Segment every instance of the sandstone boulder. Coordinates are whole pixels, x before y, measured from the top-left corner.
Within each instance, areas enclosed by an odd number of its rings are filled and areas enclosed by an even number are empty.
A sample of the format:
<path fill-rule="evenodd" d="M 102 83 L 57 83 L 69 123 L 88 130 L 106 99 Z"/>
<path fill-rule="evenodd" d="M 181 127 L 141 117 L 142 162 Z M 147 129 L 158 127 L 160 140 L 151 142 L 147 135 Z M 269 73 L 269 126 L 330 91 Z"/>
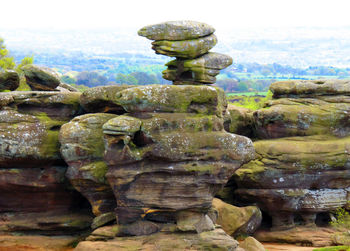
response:
<path fill-rule="evenodd" d="M 8 70 L 4 72 L 0 72 L 0 91 L 5 90 L 10 90 L 12 91 L 18 88 L 20 81 L 20 79 L 18 73 L 14 71 Z"/>
<path fill-rule="evenodd" d="M 186 21 L 171 21 L 157 24 L 153 25 L 149 25 L 142 28 L 138 31 L 138 35 L 146 37 L 151 40 L 185 40 L 197 38 L 207 36 L 214 33 L 215 29 L 207 24 L 194 21 L 190 21 L 184 20 Z"/>
<path fill-rule="evenodd" d="M 260 210 L 255 206 L 241 207 L 237 207 L 226 203 L 220 200 L 221 199 L 214 198 L 212 204 L 213 208 L 218 211 L 218 216 L 216 222 L 217 224 L 221 225 L 224 231 L 231 236 L 235 236 L 239 234 L 251 234 L 255 232 L 260 225 L 262 219 L 262 215 Z"/>
<path fill-rule="evenodd" d="M 60 80 L 59 76 L 56 72 L 49 68 L 30 64 L 31 65 L 26 65 L 21 68 L 25 76 L 27 84 L 30 86 L 33 91 L 54 91 L 56 87 L 60 85 Z"/>
<path fill-rule="evenodd" d="M 273 98 L 290 97 L 315 97 L 323 95 L 350 95 L 350 80 L 345 80 L 331 79 L 329 80 L 297 80 L 281 81 L 271 84 L 270 89 L 273 93 Z"/>
<path fill-rule="evenodd" d="M 64 124 L 60 131 L 61 152 L 63 157 L 69 166 L 66 175 L 74 187 L 88 199 L 96 216 L 113 211 L 115 206 L 115 200 L 111 189 L 105 177 L 108 168 L 103 160 L 104 148 L 102 128 L 102 124 L 117 116 L 113 114 L 99 113 L 83 115 L 76 117 L 68 123 Z"/>

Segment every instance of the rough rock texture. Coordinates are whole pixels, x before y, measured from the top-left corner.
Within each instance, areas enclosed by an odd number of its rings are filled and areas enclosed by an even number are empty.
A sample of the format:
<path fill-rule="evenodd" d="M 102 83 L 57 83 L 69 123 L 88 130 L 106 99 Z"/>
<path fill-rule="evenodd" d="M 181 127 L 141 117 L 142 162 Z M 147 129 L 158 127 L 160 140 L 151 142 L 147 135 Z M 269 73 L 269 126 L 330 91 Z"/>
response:
<path fill-rule="evenodd" d="M 217 224 L 221 225 L 224 231 L 231 236 L 235 235 L 239 235 L 244 234 L 242 235 L 250 234 L 254 233 L 260 225 L 262 219 L 262 215 L 260 209 L 254 206 L 242 207 L 237 207 L 226 203 L 220 200 L 221 199 L 214 198 L 212 204 L 213 208 L 218 211 L 218 216 L 216 222 Z"/>
<path fill-rule="evenodd" d="M 53 91 L 60 83 L 60 79 L 57 73 L 51 69 L 49 68 L 34 65 L 30 64 L 32 65 L 26 65 L 21 68 L 25 76 L 27 84 L 30 86 L 33 91 Z"/>
<path fill-rule="evenodd" d="M 46 231 L 49 226 L 51 231 L 67 228 L 73 228 L 65 219 L 67 213 L 77 207 L 82 201 L 80 196 L 69 184 L 65 177 L 67 167 L 60 155 L 58 136 L 60 126 L 76 116 L 80 109 L 79 100 L 80 93 L 34 92 L 9 92 L 0 94 L 0 210 L 2 222 L 2 231 L 11 231 L 18 230 L 18 226 L 24 226 L 22 230 L 37 230 Z M 56 216 L 55 222 L 41 223 L 40 217 L 47 213 Z M 85 221 L 89 225 L 92 217 Z M 28 213 L 38 213 L 33 215 Z M 81 217 L 85 217 L 84 212 Z"/>
<path fill-rule="evenodd" d="M 20 79 L 18 73 L 14 71 L 8 70 L 4 72 L 0 72 L 0 91 L 5 90 L 10 90 L 12 91 L 18 88 L 20 81 Z"/>
<path fill-rule="evenodd" d="M 232 251 L 236 250 L 238 243 L 221 229 L 217 229 L 212 231 L 202 232 L 201 234 L 186 232 L 187 233 L 161 232 L 155 234 L 143 236 L 116 238 L 106 241 L 84 241 L 79 243 L 75 250 L 78 251 L 112 250 L 119 250 L 124 251 L 135 250 L 148 250 L 152 251 L 165 250 L 213 250 Z"/>
<path fill-rule="evenodd" d="M 254 153 L 250 140 L 244 137 L 231 134 L 222 131 L 223 125 L 219 118 L 215 116 L 188 114 L 169 114 L 165 113 L 151 114 L 144 113 L 140 116 L 127 115 L 139 126 L 123 127 L 125 119 L 116 118 L 104 125 L 106 150 L 105 159 L 109 167 L 107 178 L 112 187 L 116 197 L 118 206 L 116 211 L 119 222 L 131 222 L 136 220 L 143 214 L 145 209 L 156 209 L 179 210 L 189 209 L 206 210 L 210 208 L 212 197 L 228 179 L 239 166 L 253 157 Z"/>
<path fill-rule="evenodd" d="M 226 131 L 232 133 L 245 136 L 252 138 L 254 136 L 254 132 L 253 127 L 254 127 L 253 120 L 253 111 L 249 109 L 232 105 L 228 105 L 228 107 L 224 117 L 224 127 Z"/>
<path fill-rule="evenodd" d="M 63 157 L 69 166 L 66 175 L 74 187 L 88 199 L 93 209 L 93 213 L 97 216 L 101 214 L 113 211 L 116 205 L 113 193 L 105 177 L 107 170 L 107 166 L 103 160 L 104 148 L 102 125 L 117 115 L 104 113 L 93 113 L 76 117 L 68 123 L 64 124 L 60 131 L 61 152 Z"/>
<path fill-rule="evenodd" d="M 232 64 L 232 58 L 226 55 L 218 53 L 211 52 L 204 55 L 194 59 L 186 59 L 188 60 L 180 59 L 172 60 L 165 65 L 168 67 L 163 73 L 163 78 L 169 80 L 173 81 L 174 85 L 195 84 L 213 84 L 216 80 L 215 76 L 219 74 L 221 69 L 225 68 Z"/>
<path fill-rule="evenodd" d="M 215 29 L 207 24 L 194 21 L 190 21 L 184 20 L 186 21 L 171 21 L 153 25 L 149 25 L 142 28 L 138 31 L 138 35 L 146 37 L 151 40 L 185 40 L 197 38 L 206 36 L 214 33 Z"/>
<path fill-rule="evenodd" d="M 272 230 L 288 229 L 294 227 L 294 218 L 299 215 L 306 226 L 315 226 L 315 220 L 318 213 L 331 211 L 337 208 L 345 206 L 350 197 L 350 168 L 349 157 L 350 143 L 348 123 L 349 101 L 348 82 L 335 80 L 316 81 L 285 81 L 272 84 L 270 88 L 276 98 L 269 102 L 265 108 L 253 112 L 253 123 L 256 134 L 261 139 L 253 143 L 257 154 L 255 159 L 246 164 L 235 173 L 234 178 L 238 187 L 235 193 L 241 200 L 254 202 L 272 217 Z"/>
<path fill-rule="evenodd" d="M 305 136 L 329 134 L 340 137 L 350 135 L 349 119 L 350 109 L 350 96 L 322 96 L 317 98 L 284 98 L 273 100 L 268 102 L 265 108 L 255 111 L 253 115 L 255 130 L 258 137 L 266 139 L 296 136 Z"/>
<path fill-rule="evenodd" d="M 297 243 L 305 245 L 310 245 L 316 247 L 320 247 L 331 246 L 335 244 L 332 239 L 332 236 L 336 231 L 329 228 L 315 228 L 297 227 L 292 229 L 283 231 L 266 231 L 262 230 L 255 233 L 254 237 L 261 242 L 274 242 L 293 243 Z"/>
<path fill-rule="evenodd" d="M 265 249 L 263 245 L 258 241 L 255 238 L 251 237 L 247 237 L 243 242 L 239 244 L 239 247 L 243 248 L 246 251 L 265 251 Z"/>
<path fill-rule="evenodd" d="M 270 89 L 273 93 L 273 98 L 290 97 L 312 97 L 324 95 L 350 95 L 350 80 L 339 80 L 331 79 L 329 80 L 302 80 L 282 81 L 271 84 Z"/>
<path fill-rule="evenodd" d="M 123 85 L 121 86 L 102 86 L 91 88 L 83 92 L 80 98 L 80 102 L 85 111 L 91 113 L 95 113 L 102 112 L 109 113 L 122 114 L 126 112 L 121 106 L 114 102 L 116 96 L 118 92 L 123 91 L 122 90 L 134 87 L 134 86 Z"/>
<path fill-rule="evenodd" d="M 195 39 L 176 41 L 163 40 L 157 41 L 152 42 L 152 49 L 155 50 L 156 54 L 160 54 L 172 57 L 175 57 L 187 59 L 192 59 L 202 55 L 208 52 L 212 48 L 216 45 L 217 41 L 217 37 L 213 34 L 208 36 Z"/>
<path fill-rule="evenodd" d="M 161 54 L 177 58 L 166 64 L 167 70 L 163 71 L 163 78 L 170 80 L 177 85 L 192 85 L 213 84 L 216 80 L 215 76 L 218 75 L 220 70 L 232 64 L 232 57 L 218 53 L 207 52 L 217 44 L 217 37 L 213 34 L 215 30 L 210 26 L 206 24 L 190 21 L 173 21 L 147 26 L 139 30 L 138 34 L 152 40 L 156 40 L 152 44 L 152 48 L 157 54 Z"/>

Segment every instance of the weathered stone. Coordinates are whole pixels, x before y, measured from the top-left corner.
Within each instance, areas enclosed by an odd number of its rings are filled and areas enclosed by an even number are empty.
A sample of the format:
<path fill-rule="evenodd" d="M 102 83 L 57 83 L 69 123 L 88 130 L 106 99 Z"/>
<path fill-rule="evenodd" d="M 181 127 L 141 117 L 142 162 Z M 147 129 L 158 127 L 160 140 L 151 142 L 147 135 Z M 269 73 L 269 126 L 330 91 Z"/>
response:
<path fill-rule="evenodd" d="M 199 212 L 187 211 L 180 211 L 176 213 L 177 226 L 178 230 L 185 232 L 188 231 L 195 231 L 199 233 L 206 231 L 211 231 L 215 229 L 215 227 L 212 221 L 208 216 L 204 214 Z"/>
<path fill-rule="evenodd" d="M 64 83 L 60 83 L 58 87 L 55 88 L 61 91 L 72 92 L 78 92 L 80 91 L 76 88 L 68 84 Z"/>
<path fill-rule="evenodd" d="M 79 109 L 79 93 L 32 92 L 9 92 L 0 94 L 0 166 L 4 167 L 35 166 L 47 165 L 49 163 L 58 162 L 62 161 L 59 151 L 58 132 L 61 125 L 68 121 L 78 113 Z"/>
<path fill-rule="evenodd" d="M 181 113 L 195 113 L 213 115 L 221 117 L 226 108 L 227 104 L 225 94 L 222 89 L 206 86 L 180 86 L 158 85 L 151 85 L 147 86 L 143 86 L 126 89 L 117 93 L 111 101 L 116 104 L 124 108 L 128 112 L 158 112 Z"/>
<path fill-rule="evenodd" d="M 226 203 L 214 197 L 212 204 L 213 208 L 218 211 L 218 217 L 216 223 L 222 226 L 223 230 L 228 234 L 232 236 L 234 235 L 241 234 L 247 235 L 254 233 L 255 231 L 260 225 L 262 219 L 262 215 L 260 210 L 256 206 L 242 207 L 237 207 Z"/>
<path fill-rule="evenodd" d="M 254 126 L 253 121 L 253 111 L 249 109 L 232 105 L 229 105 L 225 114 L 224 119 L 224 127 L 227 132 L 234 133 L 240 135 L 246 136 L 252 138 L 253 134 L 254 136 L 253 130 Z"/>
<path fill-rule="evenodd" d="M 91 88 L 83 92 L 80 98 L 80 102 L 85 111 L 94 113 L 103 112 L 113 113 L 118 114 L 122 114 L 126 112 L 123 107 L 114 102 L 116 94 L 123 90 L 134 87 L 135 86 L 121 85 L 122 86 L 116 85 L 111 86 L 102 86 Z"/>
<path fill-rule="evenodd" d="M 321 247 L 330 246 L 334 244 L 331 238 L 332 234 L 336 232 L 329 228 L 320 228 L 322 227 L 315 228 L 297 227 L 289 230 L 279 231 L 272 231 L 260 230 L 256 232 L 254 236 L 258 241 L 263 242 L 271 242 L 294 243 L 298 243 L 315 247 Z"/>
<path fill-rule="evenodd" d="M 29 233 L 35 231 L 38 233 L 41 233 L 45 235 L 67 235 L 77 233 L 89 229 L 92 219 L 91 215 L 83 211 L 76 212 L 62 211 L 64 212 L 54 211 L 44 211 L 48 208 L 42 208 L 42 212 L 29 213 L 31 212 L 11 213 L 1 213 L 0 232 L 24 232 Z M 36 198 L 32 197 L 32 202 L 35 201 Z M 0 248 L 1 250 L 1 243 Z"/>
<path fill-rule="evenodd" d="M 239 243 L 229 236 L 221 229 L 216 229 L 213 231 L 208 231 L 200 234 L 187 232 L 185 233 L 177 233 L 161 232 L 150 235 L 139 236 L 135 237 L 120 237 L 105 241 L 84 241 L 79 243 L 75 250 L 78 251 L 112 250 L 119 250 L 124 251 L 135 250 L 148 250 L 152 251 L 165 250 L 210 250 L 235 251 Z"/>
<path fill-rule="evenodd" d="M 219 74 L 219 70 L 223 69 L 227 67 L 232 64 L 232 58 L 228 56 L 223 54 L 210 52 L 199 57 L 194 59 L 186 59 L 188 60 L 180 59 L 172 60 L 166 64 L 167 70 L 163 71 L 163 78 L 173 81 L 174 84 L 213 84 L 216 80 L 215 76 Z"/>
<path fill-rule="evenodd" d="M 165 40 L 156 41 L 152 42 L 152 49 L 155 50 L 156 54 L 160 54 L 172 57 L 184 58 L 188 59 L 192 59 L 202 55 L 208 52 L 212 48 L 216 45 L 217 41 L 217 37 L 213 34 L 211 35 L 195 39 L 175 41 Z"/>
<path fill-rule="evenodd" d="M 102 214 L 94 218 L 92 223 L 91 225 L 91 229 L 95 229 L 100 227 L 106 224 L 116 220 L 114 212 L 108 212 L 103 214 Z"/>
<path fill-rule="evenodd" d="M 344 97 L 338 96 L 338 98 L 330 96 L 323 96 L 317 99 L 315 98 L 285 98 L 269 101 L 264 109 L 261 109 L 254 112 L 254 123 L 257 136 L 264 139 L 285 137 L 319 135 L 330 134 L 341 137 L 350 135 L 349 119 L 350 109 L 350 97 Z"/>
<path fill-rule="evenodd" d="M 74 187 L 86 197 L 92 206 L 93 211 L 96 216 L 105 213 L 113 211 L 115 206 L 115 200 L 111 189 L 106 180 L 105 175 L 107 171 L 107 166 L 103 160 L 104 146 L 103 140 L 102 125 L 109 120 L 117 116 L 113 114 L 95 113 L 97 114 L 88 114 L 76 117 L 68 123 L 62 126 L 60 131 L 61 153 L 63 157 L 69 166 L 66 175 Z"/>
<path fill-rule="evenodd" d="M 251 237 L 247 237 L 243 242 L 238 245 L 246 251 L 265 251 L 265 249 L 263 245 L 258 241 L 255 238 Z"/>
<path fill-rule="evenodd" d="M 337 138 L 330 136 L 310 136 L 308 137 L 298 137 L 256 141 L 254 145 L 257 155 L 256 159 L 242 166 L 235 174 L 235 179 L 239 187 L 273 189 L 296 188 L 312 189 L 331 188 L 336 189 L 341 188 L 345 188 L 350 186 L 349 154 L 350 150 L 350 138 Z"/>
<path fill-rule="evenodd" d="M 144 114 L 137 117 L 141 122 L 140 130 L 133 133 L 127 132 L 116 135 L 109 130 L 105 131 L 105 140 L 106 150 L 105 159 L 109 167 L 107 175 L 108 180 L 114 190 L 118 205 L 124 205 L 117 207 L 118 223 L 125 224 L 136 220 L 145 213 L 144 208 L 154 208 L 171 210 L 200 209 L 209 210 L 211 203 L 212 197 L 242 163 L 248 161 L 255 155 L 249 139 L 221 131 L 223 127 L 222 120 L 214 116 L 201 116 L 193 114 L 186 114 L 187 118 L 179 114 Z M 118 128 L 117 119 L 113 119 L 114 127 Z"/>
<path fill-rule="evenodd" d="M 111 119 L 103 125 L 102 129 L 105 134 L 120 135 L 133 135 L 138 131 L 140 130 L 142 122 L 139 119 L 128 116 L 118 116 L 117 118 Z"/>
<path fill-rule="evenodd" d="M 151 40 L 185 40 L 197 38 L 206 36 L 214 33 L 215 29 L 207 24 L 193 21 L 182 20 L 184 21 L 171 21 L 157 24 L 153 25 L 149 25 L 142 28 L 138 31 L 138 35 L 146 37 Z"/>
<path fill-rule="evenodd" d="M 26 65 L 21 68 L 25 76 L 27 84 L 30 86 L 33 91 L 54 91 L 56 87 L 60 85 L 60 79 L 57 73 L 51 69 L 50 68 L 29 64 L 31 65 Z"/>
<path fill-rule="evenodd" d="M 348 80 L 328 79 L 330 80 L 297 80 L 281 81 L 271 84 L 270 89 L 273 93 L 273 98 L 288 97 L 316 97 L 322 95 L 350 95 L 350 81 Z"/>
<path fill-rule="evenodd" d="M 12 91 L 18 88 L 20 81 L 20 79 L 18 73 L 14 71 L 8 70 L 4 72 L 0 72 L 0 91 L 3 90 L 10 90 Z"/>

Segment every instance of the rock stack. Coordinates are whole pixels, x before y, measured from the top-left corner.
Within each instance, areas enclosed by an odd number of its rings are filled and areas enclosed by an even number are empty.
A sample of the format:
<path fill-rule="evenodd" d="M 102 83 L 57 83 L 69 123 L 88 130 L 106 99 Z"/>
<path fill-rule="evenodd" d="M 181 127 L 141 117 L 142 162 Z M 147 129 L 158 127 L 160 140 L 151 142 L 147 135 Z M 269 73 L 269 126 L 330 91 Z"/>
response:
<path fill-rule="evenodd" d="M 313 81 L 291 81 L 277 82 L 271 85 L 270 89 L 273 93 L 274 99 L 268 102 L 265 108 L 255 111 L 252 118 L 255 134 L 260 138 L 254 144 L 258 156 L 235 173 L 235 180 L 239 188 L 235 193 L 240 197 L 257 203 L 260 208 L 272 217 L 273 229 L 277 230 L 295 227 L 294 218 L 299 216 L 307 226 L 314 226 L 318 214 L 331 211 L 337 208 L 347 206 L 350 199 L 350 129 L 349 125 L 350 103 L 350 82 L 345 80 L 317 80 Z"/>
<path fill-rule="evenodd" d="M 232 64 L 232 58 L 226 55 L 208 51 L 216 45 L 217 39 L 214 33 L 215 29 L 207 24 L 193 21 L 172 21 L 153 25 L 147 26 L 139 30 L 138 34 L 152 40 L 156 40 L 152 44 L 152 48 L 157 54 L 161 54 L 172 57 L 176 57 L 176 59 L 171 61 L 166 64 L 167 68 L 163 73 L 163 78 L 170 80 L 176 85 L 189 85 L 214 84 L 216 80 L 215 76 L 218 75 L 220 70 L 225 68 Z"/>

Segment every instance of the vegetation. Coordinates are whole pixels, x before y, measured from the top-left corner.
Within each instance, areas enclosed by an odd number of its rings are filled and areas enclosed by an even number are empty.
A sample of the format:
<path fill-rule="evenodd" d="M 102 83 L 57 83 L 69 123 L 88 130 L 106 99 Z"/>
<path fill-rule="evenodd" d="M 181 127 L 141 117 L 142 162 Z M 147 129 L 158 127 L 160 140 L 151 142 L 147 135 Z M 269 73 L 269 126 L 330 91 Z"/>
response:
<path fill-rule="evenodd" d="M 334 246 L 332 247 L 325 247 L 321 248 L 313 249 L 313 251 L 350 251 L 350 246 Z"/>
<path fill-rule="evenodd" d="M 331 226 L 339 230 L 350 230 L 350 215 L 348 211 L 347 211 L 343 208 L 338 208 L 335 212 L 335 219 L 334 219 L 330 222 Z"/>
<path fill-rule="evenodd" d="M 264 107 L 265 103 L 269 100 L 272 99 L 272 91 L 267 91 L 266 96 L 254 95 L 248 95 L 250 96 L 242 95 L 233 95 L 231 92 L 228 96 L 228 103 L 237 106 L 247 108 L 252 110 L 256 110 Z"/>

